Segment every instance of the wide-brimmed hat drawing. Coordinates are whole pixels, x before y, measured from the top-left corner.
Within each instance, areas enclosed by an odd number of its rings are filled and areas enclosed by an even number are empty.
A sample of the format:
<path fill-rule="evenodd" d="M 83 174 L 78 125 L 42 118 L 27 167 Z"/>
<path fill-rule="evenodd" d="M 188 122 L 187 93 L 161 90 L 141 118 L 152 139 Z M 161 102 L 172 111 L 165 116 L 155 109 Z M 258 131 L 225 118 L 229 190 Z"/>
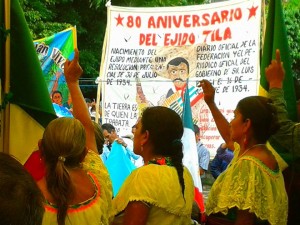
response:
<path fill-rule="evenodd" d="M 187 60 L 189 64 L 189 77 L 195 77 L 197 65 L 197 54 L 199 54 L 199 49 L 206 49 L 204 48 L 197 48 L 200 46 L 204 46 L 208 44 L 204 43 L 203 43 L 201 44 L 186 46 L 174 46 L 160 47 L 156 48 L 156 55 L 152 57 L 151 62 L 151 64 L 153 72 L 157 73 L 158 76 L 169 79 L 169 77 L 167 67 L 168 63 L 172 60 L 178 57 L 181 57 Z M 201 51 L 202 55 L 205 51 Z"/>

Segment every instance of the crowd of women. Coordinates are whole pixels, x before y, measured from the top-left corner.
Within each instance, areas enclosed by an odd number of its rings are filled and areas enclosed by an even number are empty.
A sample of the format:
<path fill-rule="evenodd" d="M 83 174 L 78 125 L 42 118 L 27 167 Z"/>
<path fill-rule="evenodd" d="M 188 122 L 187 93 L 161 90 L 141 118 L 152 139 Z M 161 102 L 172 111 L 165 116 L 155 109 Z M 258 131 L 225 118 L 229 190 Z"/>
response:
<path fill-rule="evenodd" d="M 84 99 L 79 87 L 78 79 L 82 75 L 82 70 L 78 62 L 80 53 L 76 49 L 74 60 L 65 62 L 64 71 L 73 102 L 73 114 L 75 118 L 58 118 L 49 123 L 39 143 L 39 150 L 35 162 L 29 162 L 27 168 L 30 172 L 30 163 L 39 164 L 43 171 L 34 177 L 39 190 L 35 193 L 42 196 L 38 202 L 40 208 L 42 200 L 44 209 L 39 211 L 41 215 L 34 224 L 53 225 L 111 224 L 136 225 L 187 225 L 192 224 L 191 216 L 195 206 L 194 197 L 194 185 L 192 177 L 187 168 L 182 164 L 183 154 L 183 146 L 181 140 L 183 133 L 182 121 L 177 113 L 166 107 L 158 106 L 146 108 L 137 122 L 134 137 L 134 152 L 143 157 L 145 165 L 133 171 L 123 184 L 116 197 L 112 199 L 112 187 L 109 175 L 99 156 L 98 149 L 103 147 L 104 140 L 98 126 L 92 122 Z M 226 224 L 247 225 L 261 224 L 280 225 L 287 225 L 288 213 L 288 198 L 282 172 L 276 158 L 266 145 L 267 139 L 281 131 L 281 125 L 273 101 L 269 98 L 258 96 L 250 96 L 239 101 L 234 112 L 234 119 L 229 123 L 218 109 L 214 101 L 215 90 L 211 83 L 204 79 L 200 83 L 204 93 L 204 99 L 212 114 L 221 135 L 229 148 L 234 150 L 234 157 L 226 170 L 218 176 L 212 187 L 206 204 L 206 225 Z M 277 59 L 272 61 L 266 72 L 270 83 L 281 83 L 285 74 L 277 51 Z M 195 219 L 201 221 L 200 217 Z M 7 224 L 18 224 L 11 222 Z"/>

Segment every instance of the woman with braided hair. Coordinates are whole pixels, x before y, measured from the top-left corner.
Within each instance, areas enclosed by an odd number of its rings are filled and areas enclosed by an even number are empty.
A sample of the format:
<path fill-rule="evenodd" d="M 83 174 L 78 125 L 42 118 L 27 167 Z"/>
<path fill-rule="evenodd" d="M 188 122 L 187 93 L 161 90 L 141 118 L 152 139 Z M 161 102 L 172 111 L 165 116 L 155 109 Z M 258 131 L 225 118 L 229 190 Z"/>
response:
<path fill-rule="evenodd" d="M 166 107 L 158 106 L 145 108 L 136 126 L 136 130 L 134 136 L 134 152 L 142 156 L 144 160 L 145 165 L 133 171 L 123 184 L 118 194 L 113 200 L 113 205 L 112 216 L 114 216 L 114 225 L 119 224 L 153 225 L 160 224 L 168 225 L 175 224 L 191 224 L 191 214 L 194 197 L 194 186 L 192 177 L 187 168 L 182 165 L 183 153 L 181 138 L 183 134 L 183 129 L 182 120 L 176 112 Z"/>

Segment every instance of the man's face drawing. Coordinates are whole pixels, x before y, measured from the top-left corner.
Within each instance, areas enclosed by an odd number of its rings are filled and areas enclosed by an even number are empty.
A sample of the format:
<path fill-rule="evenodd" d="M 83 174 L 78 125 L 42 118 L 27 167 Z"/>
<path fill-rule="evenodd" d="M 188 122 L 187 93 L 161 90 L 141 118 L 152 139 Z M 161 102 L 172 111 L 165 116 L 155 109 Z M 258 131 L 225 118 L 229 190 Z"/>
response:
<path fill-rule="evenodd" d="M 169 65 L 168 67 L 168 71 L 169 79 L 171 79 L 176 87 L 181 88 L 184 86 L 188 77 L 188 68 L 186 64 L 185 63 L 181 63 L 177 66 L 173 65 Z"/>

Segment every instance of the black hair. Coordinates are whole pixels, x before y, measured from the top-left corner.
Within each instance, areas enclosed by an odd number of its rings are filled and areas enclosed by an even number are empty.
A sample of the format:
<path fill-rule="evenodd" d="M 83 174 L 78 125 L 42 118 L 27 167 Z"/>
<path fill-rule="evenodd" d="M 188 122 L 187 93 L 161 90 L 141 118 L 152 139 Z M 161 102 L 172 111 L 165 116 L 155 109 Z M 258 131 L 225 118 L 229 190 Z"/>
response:
<path fill-rule="evenodd" d="M 201 133 L 200 132 L 200 130 L 198 126 L 199 125 L 193 124 L 194 129 L 194 133 L 197 134 Z"/>
<path fill-rule="evenodd" d="M 98 152 L 100 154 L 104 153 L 103 152 L 103 147 L 105 140 L 104 138 L 102 129 L 100 125 L 94 121 L 92 121 L 93 123 L 95 134 L 96 143 Z"/>
<path fill-rule="evenodd" d="M 103 123 L 105 124 L 102 124 L 101 128 L 102 126 L 102 130 L 107 130 L 108 133 L 112 133 L 110 132 L 115 131 L 115 127 L 111 124 L 107 123 Z"/>
<path fill-rule="evenodd" d="M 54 90 L 56 91 L 53 91 L 51 96 L 52 96 L 53 99 L 54 94 L 59 93 L 61 96 L 62 98 L 62 92 L 58 90 Z"/>
<path fill-rule="evenodd" d="M 44 213 L 44 197 L 42 193 L 30 174 L 24 168 L 21 163 L 11 156 L 4 153 L 0 152 L 0 218 L 1 224 L 20 225 L 41 225 Z"/>
<path fill-rule="evenodd" d="M 182 63 L 185 63 L 187 66 L 187 71 L 189 74 L 189 64 L 187 60 L 185 58 L 181 57 L 177 57 L 169 61 L 167 65 L 167 69 L 168 69 L 170 65 L 177 66 L 178 66 Z"/>
<path fill-rule="evenodd" d="M 91 99 L 87 98 L 85 98 L 86 103 L 92 103 Z"/>
<path fill-rule="evenodd" d="M 237 106 L 237 110 L 243 115 L 244 120 L 249 119 L 251 120 L 254 138 L 260 143 L 264 143 L 268 140 L 271 135 L 275 134 L 279 127 L 279 123 L 278 121 L 276 109 L 271 99 L 265 97 L 259 96 L 250 96 L 240 100 Z"/>
<path fill-rule="evenodd" d="M 144 110 L 142 114 L 141 122 L 142 126 L 142 132 L 149 131 L 149 138 L 154 148 L 154 154 L 161 155 L 167 157 L 171 157 L 173 163 L 175 168 L 176 168 L 183 195 L 184 197 L 184 192 L 185 188 L 183 176 L 183 165 L 182 161 L 183 157 L 183 146 L 181 140 L 183 133 L 183 126 L 182 121 L 179 115 L 174 111 L 166 107 L 160 106 L 153 107 L 149 107 Z"/>

